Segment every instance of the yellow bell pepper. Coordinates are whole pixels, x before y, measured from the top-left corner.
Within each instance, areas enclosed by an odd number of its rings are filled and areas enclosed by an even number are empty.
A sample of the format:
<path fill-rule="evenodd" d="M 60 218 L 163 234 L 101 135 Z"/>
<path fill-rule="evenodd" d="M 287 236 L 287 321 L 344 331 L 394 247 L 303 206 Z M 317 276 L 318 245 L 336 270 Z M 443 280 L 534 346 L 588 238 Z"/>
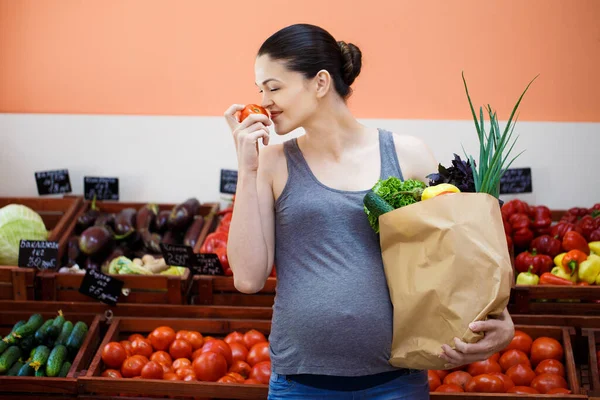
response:
<path fill-rule="evenodd" d="M 590 254 L 586 260 L 582 262 L 579 266 L 578 274 L 579 280 L 584 281 L 590 284 L 594 284 L 597 278 L 600 273 L 600 256 L 594 254 Z"/>
<path fill-rule="evenodd" d="M 434 186 L 430 186 L 424 189 L 421 196 L 421 201 L 425 200 L 430 199 L 439 195 L 443 193 L 449 192 L 454 193 L 458 193 L 461 191 L 457 187 L 451 184 L 443 183 Z"/>
<path fill-rule="evenodd" d="M 555 266 L 551 271 L 552 274 L 568 280 L 570 280 L 575 283 L 577 283 L 577 274 L 570 275 L 569 273 L 565 272 L 563 268 L 558 266 Z"/>
<path fill-rule="evenodd" d="M 588 243 L 590 250 L 595 254 L 600 256 L 600 241 L 594 241 L 596 242 L 592 242 Z"/>
<path fill-rule="evenodd" d="M 554 262 L 556 266 L 562 266 L 562 261 L 564 257 L 564 256 L 568 253 L 564 252 L 559 254 L 554 258 Z"/>

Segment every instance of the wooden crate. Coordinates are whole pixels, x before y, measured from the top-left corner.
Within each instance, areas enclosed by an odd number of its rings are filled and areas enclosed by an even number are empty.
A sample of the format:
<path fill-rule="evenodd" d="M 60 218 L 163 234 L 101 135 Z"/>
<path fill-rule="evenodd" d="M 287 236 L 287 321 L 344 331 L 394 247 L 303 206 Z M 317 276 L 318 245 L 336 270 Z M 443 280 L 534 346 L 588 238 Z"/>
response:
<path fill-rule="evenodd" d="M 0 376 L 0 398 L 5 399 L 13 396 L 20 399 L 29 397 L 34 398 L 47 397 L 54 398 L 76 398 L 77 392 L 77 377 L 80 373 L 85 372 L 101 340 L 101 317 L 96 315 L 65 312 L 65 318 L 75 323 L 80 320 L 86 323 L 89 329 L 83 344 L 73 362 L 70 370 L 66 378 L 32 377 L 16 377 Z M 33 312 L 20 310 L 16 311 L 0 311 L 0 332 L 3 336 L 9 333 L 15 323 L 21 320 L 27 320 L 34 313 L 40 313 L 45 319 L 56 317 L 59 308 L 51 309 L 51 307 L 44 307 Z"/>
<path fill-rule="evenodd" d="M 566 286 L 536 285 L 534 286 L 515 286 L 511 291 L 511 299 L 509 303 L 509 310 L 514 313 L 522 314 L 551 315 L 593 315 L 600 316 L 600 286 Z"/>
<path fill-rule="evenodd" d="M 50 231 L 48 240 L 53 241 L 59 241 L 59 246 L 65 244 L 67 239 L 64 234 L 71 224 L 75 222 L 75 216 L 79 210 L 83 205 L 83 201 L 81 197 L 55 198 L 30 198 L 0 197 L 0 208 L 12 204 L 20 204 L 29 207 L 40 215 L 47 229 Z M 33 269 L 23 268 L 19 268 L 16 266 L 0 266 L 0 299 L 5 300 L 11 299 L 16 300 L 31 300 L 35 299 L 35 276 L 37 271 Z M 60 258 L 63 253 L 59 253 Z"/>
<path fill-rule="evenodd" d="M 183 276 L 159 275 L 148 276 L 144 275 L 118 275 L 118 279 L 125 281 L 123 294 L 119 297 L 119 303 L 170 304 L 186 304 L 192 275 L 187 269 Z M 60 273 L 53 271 L 44 271 L 40 276 L 40 282 L 43 300 L 52 301 L 96 302 L 91 298 L 78 292 L 84 275 Z M 217 203 L 206 203 L 200 206 L 200 215 L 208 217 L 206 222 L 199 236 L 198 243 L 202 242 L 214 224 L 213 220 L 219 206 Z M 117 213 L 126 208 L 131 207 L 137 209 L 142 207 L 147 203 L 122 203 L 98 202 L 98 207 L 103 211 Z M 77 218 L 88 210 L 91 203 L 87 201 L 78 214 Z M 173 208 L 174 204 L 159 204 L 159 210 L 169 210 Z M 75 227 L 74 224 L 64 237 L 68 239 L 73 233 Z"/>
<path fill-rule="evenodd" d="M 190 304 L 207 305 L 217 305 L 236 306 L 273 307 L 276 289 L 276 278 L 272 277 L 268 278 L 263 289 L 259 292 L 255 294 L 245 294 L 238 291 L 234 286 L 233 277 L 197 275 L 193 277 L 193 281 L 190 293 Z"/>
<path fill-rule="evenodd" d="M 592 396 L 596 396 L 600 397 L 600 376 L 598 364 L 599 360 L 597 355 L 600 350 L 600 329 L 584 329 L 582 332 L 584 337 L 586 337 L 588 342 L 588 360 L 589 382 L 590 388 L 588 393 Z"/>
<path fill-rule="evenodd" d="M 218 338 L 223 337 L 233 331 L 243 332 L 251 329 L 255 329 L 265 334 L 270 332 L 271 322 L 267 320 L 223 319 L 130 318 L 125 317 L 118 317 L 113 319 L 101 345 L 93 359 L 90 367 L 85 376 L 80 376 L 79 381 L 81 395 L 87 398 L 107 398 L 102 396 L 121 394 L 130 394 L 137 397 L 154 396 L 196 397 L 238 399 L 267 399 L 268 385 L 221 384 L 209 382 L 190 382 L 135 379 L 114 379 L 101 377 L 104 367 L 101 357 L 101 349 L 109 342 L 122 340 L 134 333 L 146 335 L 158 326 L 169 326 L 176 330 L 193 330 Z"/>
<path fill-rule="evenodd" d="M 588 399 L 587 395 L 581 393 L 581 389 L 577 373 L 571 340 L 571 336 L 575 334 L 575 330 L 570 327 L 542 326 L 522 325 L 516 325 L 515 329 L 520 330 L 530 335 L 534 340 L 539 337 L 550 337 L 559 341 L 563 346 L 565 355 L 564 360 L 566 379 L 572 394 L 568 395 L 528 395 L 504 394 L 468 393 L 437 393 L 433 392 L 430 394 L 432 399 L 440 400 L 466 398 L 474 400 L 494 399 L 511 400 L 515 400 L 525 398 L 541 398 L 562 399 L 566 400 L 571 399 Z"/>

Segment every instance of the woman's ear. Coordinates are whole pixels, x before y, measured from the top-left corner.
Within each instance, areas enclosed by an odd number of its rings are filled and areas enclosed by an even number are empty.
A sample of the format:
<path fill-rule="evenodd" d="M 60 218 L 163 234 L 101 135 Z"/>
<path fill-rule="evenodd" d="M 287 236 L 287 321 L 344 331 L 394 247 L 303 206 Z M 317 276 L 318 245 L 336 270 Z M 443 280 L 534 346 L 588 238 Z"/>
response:
<path fill-rule="evenodd" d="M 332 82 L 331 76 L 327 70 L 320 70 L 317 74 L 314 79 L 317 97 L 321 98 L 325 96 L 329 92 Z"/>

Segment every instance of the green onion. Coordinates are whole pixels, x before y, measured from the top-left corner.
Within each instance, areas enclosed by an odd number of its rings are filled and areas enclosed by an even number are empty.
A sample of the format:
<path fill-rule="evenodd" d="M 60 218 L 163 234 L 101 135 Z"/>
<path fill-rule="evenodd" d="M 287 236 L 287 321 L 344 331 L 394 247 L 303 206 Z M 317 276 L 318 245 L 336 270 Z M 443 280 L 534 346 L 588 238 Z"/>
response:
<path fill-rule="evenodd" d="M 463 146 L 466 158 L 470 161 L 474 179 L 476 192 L 487 193 L 498 198 L 500 193 L 500 179 L 504 173 L 523 152 L 520 153 L 509 161 L 509 156 L 512 151 L 517 140 L 518 136 L 511 142 L 513 135 L 515 125 L 518 118 L 515 115 L 523 97 L 537 76 L 529 83 L 519 98 L 513 109 L 504 131 L 501 131 L 498 121 L 496 112 L 494 112 L 489 104 L 485 107 L 490 120 L 490 130 L 488 134 L 485 130 L 484 121 L 484 112 L 483 107 L 480 107 L 480 117 L 478 119 L 469 94 L 466 81 L 463 72 L 462 76 L 467 96 L 477 132 L 480 150 L 479 155 L 479 163 L 476 165 L 474 158 L 466 153 Z"/>

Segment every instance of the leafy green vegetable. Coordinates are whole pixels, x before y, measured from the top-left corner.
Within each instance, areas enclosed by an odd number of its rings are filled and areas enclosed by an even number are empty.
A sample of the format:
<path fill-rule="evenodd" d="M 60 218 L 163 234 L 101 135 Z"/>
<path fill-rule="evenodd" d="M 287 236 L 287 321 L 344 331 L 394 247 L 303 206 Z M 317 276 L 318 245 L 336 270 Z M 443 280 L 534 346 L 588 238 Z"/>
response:
<path fill-rule="evenodd" d="M 48 234 L 44 223 L 42 219 L 36 212 L 25 206 L 16 204 L 10 204 L 0 209 L 0 265 L 16 266 L 18 263 L 18 259 L 20 240 L 47 240 Z"/>
<path fill-rule="evenodd" d="M 372 191 L 381 197 L 395 209 L 415 203 L 419 201 L 422 192 L 426 187 L 425 183 L 418 180 L 410 179 L 403 181 L 396 177 L 391 177 L 384 180 L 378 180 L 372 189 Z M 364 207 L 365 213 L 367 214 L 369 223 L 375 232 L 379 233 L 379 225 L 378 218 L 374 215 L 370 213 L 368 209 Z"/>

